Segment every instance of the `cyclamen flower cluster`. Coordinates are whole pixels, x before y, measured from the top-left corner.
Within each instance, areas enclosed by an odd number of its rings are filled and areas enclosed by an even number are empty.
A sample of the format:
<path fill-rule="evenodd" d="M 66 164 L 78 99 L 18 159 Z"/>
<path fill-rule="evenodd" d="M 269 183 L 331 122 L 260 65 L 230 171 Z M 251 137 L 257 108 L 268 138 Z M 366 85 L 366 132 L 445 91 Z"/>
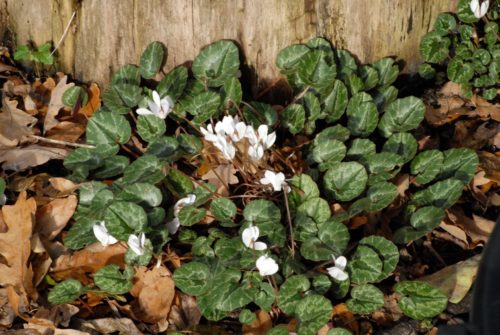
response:
<path fill-rule="evenodd" d="M 93 225 L 93 231 L 96 238 L 103 246 L 106 246 L 114 244 L 118 242 L 118 240 L 108 232 L 108 231 L 103 220 L 98 224 Z M 140 256 L 144 254 L 145 248 L 146 237 L 144 233 L 140 233 L 139 236 L 132 234 L 129 236 L 127 244 L 134 253 Z"/>
<path fill-rule="evenodd" d="M 148 102 L 148 108 L 138 108 L 136 111 L 137 114 L 142 115 L 153 115 L 162 119 L 165 119 L 172 109 L 174 105 L 174 103 L 170 96 L 167 96 L 161 99 L 157 91 L 153 91 L 152 96 L 153 100 Z"/>
<path fill-rule="evenodd" d="M 267 244 L 263 242 L 257 241 L 260 235 L 260 231 L 258 227 L 251 225 L 242 231 L 242 240 L 245 246 L 252 249 L 260 251 L 267 249 Z M 267 276 L 275 274 L 279 269 L 278 263 L 273 259 L 266 254 L 259 257 L 256 262 L 256 266 L 261 276 Z"/>
<path fill-rule="evenodd" d="M 267 125 L 260 125 L 256 132 L 253 127 L 240 121 L 238 117 L 224 116 L 223 121 L 218 121 L 214 128 L 210 123 L 207 128 L 199 127 L 206 141 L 210 142 L 221 151 L 226 159 L 231 160 L 235 157 L 237 148 L 235 144 L 240 142 L 245 139 L 248 141 L 248 154 L 251 159 L 258 161 L 263 157 L 265 151 L 273 145 L 276 139 L 276 132 L 268 133 L 269 130 Z"/>

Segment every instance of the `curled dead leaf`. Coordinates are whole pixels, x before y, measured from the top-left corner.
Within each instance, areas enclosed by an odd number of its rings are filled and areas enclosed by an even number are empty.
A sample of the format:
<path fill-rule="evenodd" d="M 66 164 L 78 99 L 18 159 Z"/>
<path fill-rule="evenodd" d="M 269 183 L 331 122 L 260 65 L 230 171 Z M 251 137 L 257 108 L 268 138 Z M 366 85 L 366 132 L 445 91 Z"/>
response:
<path fill-rule="evenodd" d="M 31 130 L 38 120 L 25 112 L 17 108 L 17 101 L 8 99 L 7 97 L 2 97 L 2 107 L 0 115 L 0 149 L 3 148 L 14 147 L 23 142 L 26 142 L 28 137 L 32 134 Z"/>
<path fill-rule="evenodd" d="M 66 149 L 49 147 L 33 144 L 26 147 L 0 149 L 0 163 L 3 161 L 2 168 L 6 170 L 23 171 L 31 167 L 41 165 L 52 159 L 63 160 L 70 152 Z"/>
<path fill-rule="evenodd" d="M 62 255 L 55 260 L 53 268 L 51 270 L 52 277 L 57 280 L 61 280 L 73 278 L 81 281 L 85 286 L 93 281 L 88 276 L 89 273 L 95 273 L 96 271 L 109 264 L 116 264 L 122 267 L 124 266 L 124 256 L 127 250 L 127 247 L 120 243 L 118 243 L 105 247 L 99 243 L 95 243 L 71 254 Z"/>
<path fill-rule="evenodd" d="M 131 295 L 136 298 L 131 305 L 133 313 L 139 320 L 150 323 L 160 322 L 167 319 L 175 293 L 175 285 L 169 270 L 163 266 L 155 267 L 149 271 L 146 267 L 137 268 L 134 278 L 134 285 L 130 291 Z"/>
<path fill-rule="evenodd" d="M 32 284 L 33 273 L 29 262 L 29 258 L 31 251 L 31 245 L 30 241 L 33 227 L 33 219 L 36 209 L 36 201 L 32 198 L 27 198 L 26 192 L 22 192 L 14 205 L 4 205 L 1 210 L 3 218 L 9 230 L 4 233 L 0 233 L 0 255 L 7 263 L 0 263 L 0 286 L 12 286 L 22 294 L 27 294 L 36 299 L 37 293 Z"/>
<path fill-rule="evenodd" d="M 57 125 L 59 122 L 56 118 L 60 110 L 64 105 L 62 101 L 62 97 L 65 91 L 74 86 L 74 83 L 67 84 L 67 76 L 63 76 L 59 81 L 52 91 L 50 100 L 44 122 L 44 131 L 46 132 Z"/>
<path fill-rule="evenodd" d="M 41 236 L 41 237 L 50 241 L 54 239 L 64 228 L 74 214 L 78 201 L 76 195 L 71 195 L 65 198 L 55 199 L 38 209 L 36 215 L 36 230 Z"/>
<path fill-rule="evenodd" d="M 446 267 L 430 275 L 417 279 L 426 282 L 441 290 L 447 295 L 450 302 L 456 304 L 460 302 L 463 299 L 470 289 L 475 279 L 479 266 L 481 258 L 480 254 L 468 259 Z"/>

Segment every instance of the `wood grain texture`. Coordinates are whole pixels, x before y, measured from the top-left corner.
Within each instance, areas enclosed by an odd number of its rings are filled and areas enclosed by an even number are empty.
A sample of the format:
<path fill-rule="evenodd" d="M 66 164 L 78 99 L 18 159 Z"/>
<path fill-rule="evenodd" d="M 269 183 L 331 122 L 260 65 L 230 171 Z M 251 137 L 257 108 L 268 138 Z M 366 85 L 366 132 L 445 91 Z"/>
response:
<path fill-rule="evenodd" d="M 192 60 L 204 46 L 220 39 L 230 39 L 237 42 L 244 56 L 245 65 L 256 74 L 253 78 L 255 89 L 280 75 L 274 61 L 281 49 L 291 44 L 304 42 L 315 36 L 322 36 L 332 41 L 336 47 L 347 49 L 358 57 L 361 62 L 370 62 L 386 56 L 396 56 L 404 61 L 407 71 L 415 71 L 420 61 L 418 50 L 420 38 L 431 29 L 436 16 L 442 11 L 451 11 L 455 8 L 457 0 L 256 0 L 105 0 L 0 0 L 0 9 L 7 8 L 8 14 L 0 14 L 0 35 L 8 28 L 15 32 L 19 44 L 30 38 L 37 44 L 51 40 L 57 43 L 73 10 L 77 10 L 77 17 L 70 32 L 59 50 L 60 55 L 59 64 L 63 70 L 84 81 L 96 81 L 101 85 L 108 82 L 113 72 L 125 63 L 137 63 L 143 49 L 150 42 L 158 40 L 166 45 L 168 57 L 163 70 L 168 71 L 174 67 Z"/>

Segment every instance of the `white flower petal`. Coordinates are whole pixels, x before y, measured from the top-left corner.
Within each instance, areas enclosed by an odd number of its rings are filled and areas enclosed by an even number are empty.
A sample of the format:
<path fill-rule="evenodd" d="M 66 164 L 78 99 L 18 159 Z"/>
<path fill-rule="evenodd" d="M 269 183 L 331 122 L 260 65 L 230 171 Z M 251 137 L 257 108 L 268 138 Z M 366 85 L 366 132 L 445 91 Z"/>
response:
<path fill-rule="evenodd" d="M 484 16 L 487 12 L 489 5 L 489 1 L 484 1 L 481 5 L 480 9 L 480 13 L 478 14 L 480 14 L 479 18 Z"/>
<path fill-rule="evenodd" d="M 266 255 L 263 255 L 258 258 L 256 262 L 256 266 L 261 276 L 266 276 L 275 274 L 279 269 L 279 267 L 275 260 L 270 257 Z"/>
<path fill-rule="evenodd" d="M 257 241 L 255 243 L 254 241 L 253 249 L 259 251 L 266 250 L 267 248 L 267 244 L 263 242 Z"/>
<path fill-rule="evenodd" d="M 327 268 L 327 270 L 330 276 L 335 279 L 340 281 L 344 281 L 348 279 L 348 274 L 343 270 L 335 266 L 333 267 Z"/>
<path fill-rule="evenodd" d="M 246 130 L 245 136 L 249 141 L 251 145 L 254 145 L 258 143 L 258 139 L 256 135 L 255 131 L 252 126 L 248 126 Z"/>
<path fill-rule="evenodd" d="M 180 222 L 178 218 L 176 217 L 174 217 L 174 219 L 166 224 L 166 226 L 170 234 L 173 235 L 177 232 L 180 226 Z"/>
<path fill-rule="evenodd" d="M 472 0 L 470 3 L 470 8 L 472 12 L 473 12 L 475 16 L 476 14 L 476 12 L 479 7 L 480 7 L 479 2 L 479 0 Z"/>
<path fill-rule="evenodd" d="M 270 184 L 272 185 L 274 191 L 281 191 L 282 187 L 285 183 L 285 178 L 284 174 L 280 172 L 278 173 L 268 170 L 266 170 L 265 175 L 265 177 L 260 180 L 261 184 L 267 185 Z"/>
<path fill-rule="evenodd" d="M 260 232 L 258 227 L 252 225 L 242 231 L 242 240 L 246 247 L 251 248 L 252 248 L 252 244 L 258 239 L 259 235 Z"/>
<path fill-rule="evenodd" d="M 246 133 L 247 126 L 244 122 L 240 122 L 235 125 L 235 133 L 233 136 L 233 141 L 237 142 L 241 140 L 245 135 Z"/>
<path fill-rule="evenodd" d="M 128 245 L 131 250 L 136 254 L 139 255 L 139 256 L 144 254 L 144 250 L 143 247 L 144 241 L 141 246 L 141 239 L 146 235 L 142 234 L 141 233 L 140 237 L 137 236 L 133 234 L 129 236 L 128 241 Z"/>
<path fill-rule="evenodd" d="M 276 138 L 276 134 L 277 133 L 273 132 L 272 133 L 268 135 L 266 140 L 264 144 L 264 148 L 267 149 L 271 147 L 275 142 Z"/>
<path fill-rule="evenodd" d="M 174 206 L 174 216 L 176 216 L 179 214 L 178 213 L 182 207 L 194 204 L 196 200 L 196 195 L 192 194 L 188 194 L 188 196 L 183 198 L 179 199 Z"/>
<path fill-rule="evenodd" d="M 104 221 L 102 221 L 97 225 L 93 225 L 93 231 L 96 238 L 103 246 L 107 246 L 119 242 L 116 238 L 109 234 Z"/>
<path fill-rule="evenodd" d="M 257 132 L 258 132 L 258 136 L 260 141 L 265 142 L 267 138 L 268 130 L 268 126 L 264 124 L 263 124 L 259 126 Z"/>
<path fill-rule="evenodd" d="M 154 113 L 150 110 L 146 108 L 138 108 L 136 111 L 137 114 L 140 115 L 154 115 Z"/>
<path fill-rule="evenodd" d="M 338 268 L 342 270 L 344 270 L 347 264 L 347 260 L 346 257 L 342 256 L 339 257 L 335 259 L 334 258 L 335 266 Z"/>
<path fill-rule="evenodd" d="M 156 105 L 160 106 L 161 104 L 161 100 L 159 95 L 157 91 L 153 91 L 152 94 L 153 101 Z"/>

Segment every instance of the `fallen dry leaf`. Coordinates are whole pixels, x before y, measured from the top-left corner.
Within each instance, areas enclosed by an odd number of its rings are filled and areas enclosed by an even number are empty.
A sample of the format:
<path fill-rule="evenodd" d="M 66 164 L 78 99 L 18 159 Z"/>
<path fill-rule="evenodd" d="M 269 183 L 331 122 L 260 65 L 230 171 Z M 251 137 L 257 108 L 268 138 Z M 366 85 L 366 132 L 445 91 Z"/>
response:
<path fill-rule="evenodd" d="M 89 99 L 86 105 L 82 107 L 78 112 L 83 114 L 87 117 L 91 117 L 95 111 L 96 111 L 100 108 L 101 104 L 100 94 L 100 90 L 97 84 L 93 83 L 89 86 L 88 91 Z"/>
<path fill-rule="evenodd" d="M 23 142 L 32 134 L 31 128 L 37 123 L 37 119 L 25 112 L 17 108 L 17 101 L 8 99 L 7 97 L 2 97 L 2 107 L 0 115 L 0 148 L 5 147 L 14 147 Z"/>
<path fill-rule="evenodd" d="M 133 321 L 127 318 L 101 318 L 103 319 L 85 320 L 81 320 L 81 327 L 91 329 L 96 331 L 102 334 L 109 334 L 117 332 L 122 335 L 140 335 L 144 334 L 134 325 Z"/>
<path fill-rule="evenodd" d="M 0 61 L 0 72 L 5 72 L 9 71 L 12 72 L 18 72 L 20 71 L 16 68 L 12 66 L 6 64 Z"/>
<path fill-rule="evenodd" d="M 470 289 L 475 279 L 481 258 L 481 255 L 476 255 L 468 259 L 446 267 L 430 275 L 417 279 L 420 281 L 426 282 L 440 289 L 448 296 L 448 300 L 452 303 L 457 304 L 463 299 Z"/>
<path fill-rule="evenodd" d="M 398 304 L 399 294 L 395 293 L 384 296 L 384 306 L 380 309 L 372 313 L 371 317 L 376 321 L 377 325 L 388 326 L 395 321 L 398 321 L 404 315 Z"/>
<path fill-rule="evenodd" d="M 354 334 L 359 334 L 359 323 L 355 318 L 353 314 L 347 307 L 346 303 L 342 303 L 334 306 L 333 311 L 333 318 L 334 326 L 344 327 L 349 330 Z"/>
<path fill-rule="evenodd" d="M 51 270 L 51 274 L 54 279 L 59 280 L 70 278 L 79 279 L 85 286 L 93 281 L 88 277 L 87 273 L 93 273 L 105 266 L 109 264 L 117 264 L 124 267 L 124 256 L 127 250 L 127 247 L 120 243 L 118 243 L 105 247 L 99 243 L 95 243 L 68 255 L 62 255 L 55 260 L 53 268 Z"/>
<path fill-rule="evenodd" d="M 471 102 L 476 106 L 477 113 L 483 118 L 491 118 L 497 122 L 500 122 L 500 105 L 498 104 L 493 104 L 489 102 L 481 97 L 477 95 L 476 95 L 471 98 Z"/>
<path fill-rule="evenodd" d="M 209 169 L 208 172 L 201 170 L 199 171 L 202 173 L 201 178 L 217 186 L 217 191 L 220 195 L 225 196 L 229 195 L 229 191 L 227 188 L 228 185 L 236 184 L 239 182 L 238 177 L 234 174 L 237 172 L 232 164 L 222 164 L 213 169 Z"/>
<path fill-rule="evenodd" d="M 76 143 L 79 138 L 85 133 L 86 126 L 83 124 L 72 122 L 66 121 L 62 121 L 52 128 L 46 134 L 46 138 L 50 139 L 55 140 L 63 141 L 71 143 Z"/>
<path fill-rule="evenodd" d="M 460 208 L 454 206 L 454 208 L 447 210 L 447 217 L 441 222 L 440 227 L 445 230 L 456 238 L 466 243 L 467 247 L 471 249 L 479 245 L 483 245 L 488 239 L 494 227 L 495 222 L 473 215 L 473 219 L 466 216 Z"/>
<path fill-rule="evenodd" d="M 36 209 L 36 201 L 32 198 L 27 199 L 27 193 L 22 191 L 14 205 L 3 205 L 2 210 L 3 219 L 8 227 L 7 233 L 0 233 L 0 255 L 6 262 L 0 262 L 0 285 L 4 287 L 9 285 L 13 287 L 22 294 L 26 294 L 36 300 L 37 293 L 32 284 L 33 273 L 29 262 L 29 258 L 31 250 L 31 245 L 30 241 L 33 227 L 33 219 Z"/>
<path fill-rule="evenodd" d="M 36 215 L 36 226 L 35 230 L 39 233 L 41 237 L 50 241 L 54 239 L 64 228 L 74 214 L 78 201 L 76 195 L 71 195 L 65 198 L 56 199 L 38 209 Z"/>
<path fill-rule="evenodd" d="M 31 167 L 41 165 L 52 159 L 63 160 L 70 152 L 66 149 L 49 147 L 33 144 L 26 147 L 0 149 L 0 163 L 3 162 L 2 167 L 4 170 L 23 171 Z"/>
<path fill-rule="evenodd" d="M 175 285 L 170 272 L 165 266 L 155 267 L 149 271 L 146 267 L 141 267 L 137 269 L 133 280 L 134 284 L 129 293 L 136 298 L 131 304 L 132 310 L 134 314 L 139 320 L 150 323 L 160 322 L 167 319 L 175 293 Z"/>
<path fill-rule="evenodd" d="M 52 187 L 61 193 L 61 195 L 67 195 L 73 193 L 79 186 L 79 185 L 67 179 L 60 177 L 53 177 L 48 179 Z"/>
<path fill-rule="evenodd" d="M 198 325 L 202 315 L 196 301 L 196 298 L 179 292 L 177 292 L 177 296 L 179 301 L 179 304 L 172 305 L 171 310 L 169 314 L 168 319 L 169 324 L 173 325 L 177 330 L 187 329 L 193 326 Z"/>
<path fill-rule="evenodd" d="M 59 81 L 53 89 L 51 93 L 51 98 L 48 107 L 47 113 L 45 117 L 44 124 L 44 133 L 56 126 L 60 122 L 56 118 L 60 110 L 64 105 L 62 102 L 62 97 L 65 91 L 74 86 L 74 83 L 67 84 L 67 76 L 63 76 Z"/>
<path fill-rule="evenodd" d="M 480 167 L 486 172 L 485 177 L 495 181 L 496 183 L 500 183 L 500 157 L 492 153 L 485 151 L 478 152 L 480 163 Z"/>
<path fill-rule="evenodd" d="M 7 289 L 3 288 L 0 288 L 0 331 L 4 330 L 6 328 L 10 328 L 16 316 L 16 314 L 14 310 L 10 304 L 9 305 L 9 301 L 7 293 Z"/>
<path fill-rule="evenodd" d="M 261 310 L 255 312 L 256 316 L 256 320 L 249 324 L 243 324 L 242 330 L 244 335 L 265 335 L 273 327 L 271 318 L 268 312 Z"/>

